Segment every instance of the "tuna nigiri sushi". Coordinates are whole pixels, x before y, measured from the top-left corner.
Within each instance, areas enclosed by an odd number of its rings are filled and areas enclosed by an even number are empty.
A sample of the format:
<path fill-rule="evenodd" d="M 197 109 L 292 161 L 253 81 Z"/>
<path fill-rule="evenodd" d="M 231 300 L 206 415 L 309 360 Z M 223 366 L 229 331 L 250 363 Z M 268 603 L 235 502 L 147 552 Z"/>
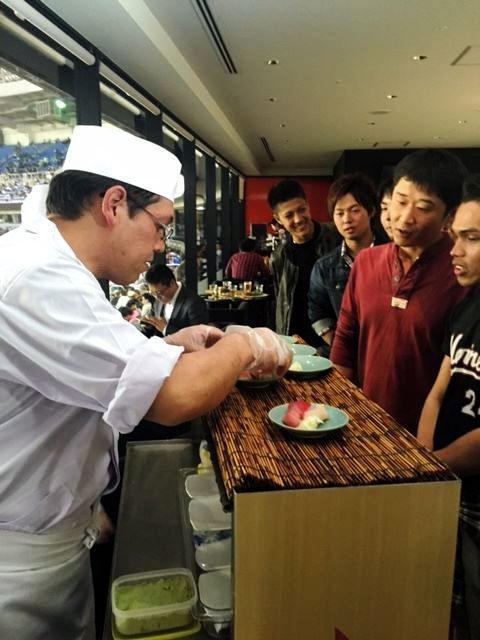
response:
<path fill-rule="evenodd" d="M 315 430 L 321 422 L 322 423 L 329 418 L 328 413 L 324 405 L 320 404 L 311 404 L 302 400 L 298 400 L 290 402 L 284 415 L 283 422 L 287 427 L 298 428 L 308 430 Z"/>

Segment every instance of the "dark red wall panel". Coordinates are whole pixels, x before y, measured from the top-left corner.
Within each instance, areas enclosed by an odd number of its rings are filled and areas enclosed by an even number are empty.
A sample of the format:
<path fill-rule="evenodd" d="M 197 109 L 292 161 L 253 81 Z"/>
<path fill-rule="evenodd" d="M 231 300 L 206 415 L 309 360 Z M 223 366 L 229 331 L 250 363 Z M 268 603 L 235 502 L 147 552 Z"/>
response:
<path fill-rule="evenodd" d="M 262 177 L 258 178 L 252 177 L 245 180 L 244 202 L 245 206 L 245 235 L 249 234 L 251 224 L 266 224 L 271 220 L 272 214 L 267 201 L 267 196 L 270 188 L 282 179 L 277 177 Z M 328 190 L 333 179 L 329 177 L 309 178 L 300 178 L 294 177 L 303 187 L 305 191 L 307 199 L 309 203 L 312 216 L 315 220 L 324 221 L 329 220 L 327 212 L 326 203 Z"/>

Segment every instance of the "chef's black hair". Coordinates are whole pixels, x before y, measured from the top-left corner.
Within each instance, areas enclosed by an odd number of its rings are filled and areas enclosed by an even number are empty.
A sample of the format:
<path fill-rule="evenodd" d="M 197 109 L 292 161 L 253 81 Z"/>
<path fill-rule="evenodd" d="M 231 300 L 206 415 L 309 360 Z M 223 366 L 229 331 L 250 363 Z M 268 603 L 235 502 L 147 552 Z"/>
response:
<path fill-rule="evenodd" d="M 129 212 L 132 217 L 142 208 L 159 200 L 159 196 L 151 192 L 134 186 L 127 183 L 84 171 L 70 170 L 57 174 L 51 181 L 46 203 L 48 213 L 54 213 L 64 218 L 72 220 L 80 218 L 83 210 L 91 205 L 94 197 L 101 195 L 112 186 L 119 185 L 125 188 L 129 205 Z"/>

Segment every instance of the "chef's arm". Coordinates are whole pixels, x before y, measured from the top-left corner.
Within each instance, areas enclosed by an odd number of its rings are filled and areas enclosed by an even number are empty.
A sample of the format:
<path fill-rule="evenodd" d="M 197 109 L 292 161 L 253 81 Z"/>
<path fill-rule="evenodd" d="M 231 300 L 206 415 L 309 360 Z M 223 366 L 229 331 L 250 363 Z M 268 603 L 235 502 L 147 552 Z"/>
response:
<path fill-rule="evenodd" d="M 233 387 L 239 375 L 252 362 L 253 357 L 248 338 L 241 334 L 233 334 L 223 338 L 210 348 L 182 354 L 170 375 L 165 381 L 145 417 L 148 420 L 168 426 L 173 426 L 200 416 L 214 408 L 223 400 Z"/>
<path fill-rule="evenodd" d="M 429 449 L 433 449 L 433 438 L 438 415 L 444 396 L 450 380 L 451 370 L 449 357 L 445 356 L 434 384 L 424 404 L 420 418 L 418 427 L 417 438 L 423 445 Z"/>
<path fill-rule="evenodd" d="M 434 454 L 446 463 L 453 471 L 461 477 L 465 477 L 480 474 L 480 428 L 476 428 L 456 440 L 446 447 L 440 450 L 434 451 Z"/>

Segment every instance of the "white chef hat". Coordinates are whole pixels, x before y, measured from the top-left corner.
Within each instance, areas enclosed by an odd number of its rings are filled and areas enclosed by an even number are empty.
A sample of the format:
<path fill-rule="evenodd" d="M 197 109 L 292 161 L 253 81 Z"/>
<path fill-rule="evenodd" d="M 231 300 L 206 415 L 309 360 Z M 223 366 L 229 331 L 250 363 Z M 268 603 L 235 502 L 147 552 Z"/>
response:
<path fill-rule="evenodd" d="M 46 216 L 47 212 L 46 205 L 46 201 L 50 184 L 38 184 L 33 187 L 24 200 L 21 206 L 21 215 L 22 223 L 28 222 L 37 217 L 42 216 Z"/>
<path fill-rule="evenodd" d="M 61 171 L 74 170 L 89 172 L 124 182 L 162 196 L 172 201 L 184 193 L 184 180 L 181 174 L 181 164 L 174 154 L 153 143 L 116 128 L 88 125 L 79 125 L 74 128 L 63 166 Z"/>

